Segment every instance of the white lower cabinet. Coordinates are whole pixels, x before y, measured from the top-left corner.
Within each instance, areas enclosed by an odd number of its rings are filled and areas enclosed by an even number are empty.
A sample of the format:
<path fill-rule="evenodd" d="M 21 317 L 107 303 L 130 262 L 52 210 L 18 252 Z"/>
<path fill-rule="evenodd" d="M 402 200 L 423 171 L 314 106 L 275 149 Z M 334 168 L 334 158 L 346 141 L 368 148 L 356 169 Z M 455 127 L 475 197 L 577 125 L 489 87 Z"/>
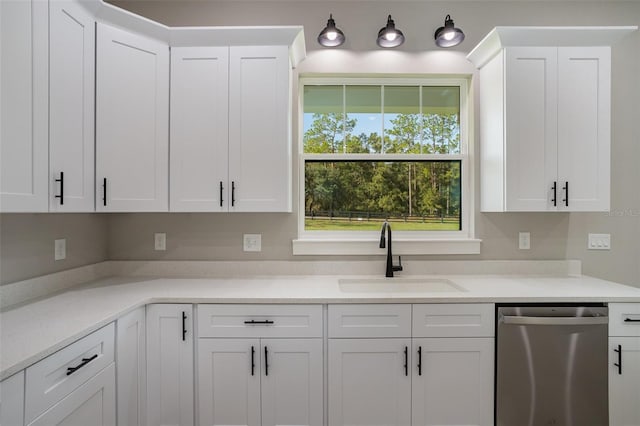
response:
<path fill-rule="evenodd" d="M 146 425 L 146 345 L 145 306 L 143 306 L 119 318 L 116 323 L 116 352 L 117 374 L 117 417 L 119 426 Z"/>
<path fill-rule="evenodd" d="M 24 371 L 21 371 L 0 382 L 0 425 L 6 426 L 19 425 L 24 425 L 24 388 L 25 384 Z"/>
<path fill-rule="evenodd" d="M 609 308 L 609 404 L 610 426 L 635 426 L 640 425 L 640 303 L 611 303 Z"/>
<path fill-rule="evenodd" d="M 194 422 L 194 417 L 193 318 L 193 307 L 189 304 L 152 304 L 147 306 L 147 417 L 148 426 L 171 425 L 192 426 Z"/>
<path fill-rule="evenodd" d="M 115 364 L 112 363 L 98 374 L 94 376 L 32 422 L 28 426 L 110 426 L 116 424 L 115 373 Z"/>
<path fill-rule="evenodd" d="M 414 372 L 412 380 L 412 426 L 459 425 L 493 425 L 494 338 L 423 338 L 413 340 Z"/>
<path fill-rule="evenodd" d="M 329 339 L 328 387 L 329 424 L 333 426 L 344 425 L 411 425 L 411 390 L 410 359 L 411 338 L 388 338 L 386 339 Z"/>

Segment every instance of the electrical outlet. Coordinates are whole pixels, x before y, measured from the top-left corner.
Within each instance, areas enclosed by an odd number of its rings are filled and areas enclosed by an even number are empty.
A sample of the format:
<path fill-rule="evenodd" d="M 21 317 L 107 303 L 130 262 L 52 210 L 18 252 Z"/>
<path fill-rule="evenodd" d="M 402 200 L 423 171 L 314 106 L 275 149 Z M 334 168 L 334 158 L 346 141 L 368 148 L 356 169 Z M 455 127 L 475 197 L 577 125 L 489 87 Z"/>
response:
<path fill-rule="evenodd" d="M 166 249 L 166 233 L 155 233 L 154 238 L 154 249 L 157 251 L 165 251 Z"/>
<path fill-rule="evenodd" d="M 57 261 L 66 259 L 66 239 L 56 239 L 54 245 L 54 260 Z"/>
<path fill-rule="evenodd" d="M 519 232 L 519 249 L 522 250 L 529 250 L 530 248 L 531 241 L 530 234 L 529 232 Z"/>
<path fill-rule="evenodd" d="M 611 244 L 610 234 L 594 234 L 588 233 L 588 250 L 610 250 Z"/>
<path fill-rule="evenodd" d="M 243 248 L 245 252 L 261 252 L 261 234 L 243 234 Z"/>

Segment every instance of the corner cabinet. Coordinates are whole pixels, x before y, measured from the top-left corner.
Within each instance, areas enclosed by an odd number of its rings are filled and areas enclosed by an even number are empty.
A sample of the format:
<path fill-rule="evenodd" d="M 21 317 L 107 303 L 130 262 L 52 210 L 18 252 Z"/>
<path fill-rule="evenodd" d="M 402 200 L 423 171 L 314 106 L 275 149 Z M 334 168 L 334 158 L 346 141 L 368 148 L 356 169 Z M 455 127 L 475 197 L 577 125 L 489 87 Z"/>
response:
<path fill-rule="evenodd" d="M 610 45 L 633 30 L 633 27 L 577 28 L 497 27 L 466 57 L 480 69 L 481 211 L 608 211 L 610 204 L 610 100 L 611 72 Z"/>
<path fill-rule="evenodd" d="M 171 50 L 171 183 L 171 211 L 291 212 L 291 92 L 289 46 L 275 46 L 176 47 Z"/>
<path fill-rule="evenodd" d="M 610 303 L 609 308 L 609 417 L 611 426 L 627 426 L 640 425 L 640 303 Z"/>
<path fill-rule="evenodd" d="M 97 23 L 96 72 L 96 210 L 100 212 L 121 212 L 168 211 L 168 149 L 169 81 L 169 47 L 167 43 L 104 24 Z"/>

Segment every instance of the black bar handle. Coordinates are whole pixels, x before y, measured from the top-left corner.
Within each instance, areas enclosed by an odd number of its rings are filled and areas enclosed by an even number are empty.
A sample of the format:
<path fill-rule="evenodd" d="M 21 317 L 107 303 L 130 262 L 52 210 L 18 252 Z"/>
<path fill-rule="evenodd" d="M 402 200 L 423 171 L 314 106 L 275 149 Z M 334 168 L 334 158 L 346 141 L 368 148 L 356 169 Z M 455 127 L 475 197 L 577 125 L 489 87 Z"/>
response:
<path fill-rule="evenodd" d="M 232 186 L 231 203 L 232 208 L 235 204 L 235 183 L 236 182 L 232 181 Z"/>
<path fill-rule="evenodd" d="M 408 376 L 408 348 L 409 347 L 405 346 L 404 353 L 404 364 L 405 376 Z"/>
<path fill-rule="evenodd" d="M 254 325 L 269 325 L 274 324 L 274 321 L 270 320 L 263 320 L 259 321 L 253 320 L 248 320 L 243 322 L 245 323 L 243 324 Z"/>
<path fill-rule="evenodd" d="M 420 345 L 418 348 L 417 354 L 418 352 L 418 375 L 421 376 L 422 372 L 422 348 Z"/>
<path fill-rule="evenodd" d="M 82 358 L 82 362 L 78 365 L 74 367 L 68 367 L 67 370 L 66 375 L 68 376 L 72 374 L 92 361 L 98 357 L 98 354 L 95 354 L 89 358 Z"/>
<path fill-rule="evenodd" d="M 622 375 L 622 350 L 621 345 L 618 345 L 616 350 L 615 348 L 613 352 L 617 352 L 618 356 L 618 363 L 614 363 L 614 366 L 618 367 L 618 374 L 621 375 Z"/>
<path fill-rule="evenodd" d="M 268 349 L 266 345 L 265 346 L 264 350 L 265 354 L 265 376 L 268 376 L 268 370 L 269 366 L 268 361 Z"/>
<path fill-rule="evenodd" d="M 103 178 L 103 206 L 107 206 L 107 177 Z"/>
<path fill-rule="evenodd" d="M 568 181 L 566 181 L 565 184 L 566 185 L 562 188 L 565 192 L 565 198 L 563 199 L 563 203 L 564 201 L 566 207 L 570 206 L 569 205 L 569 188 Z"/>
<path fill-rule="evenodd" d="M 553 185 L 551 188 L 553 191 L 553 196 L 551 200 L 552 202 L 554 207 L 557 206 L 557 182 L 555 181 L 554 180 Z"/>
<path fill-rule="evenodd" d="M 186 322 L 187 316 L 185 311 L 182 311 L 182 341 L 186 341 L 186 335 L 187 331 L 186 326 Z"/>
<path fill-rule="evenodd" d="M 60 200 L 60 205 L 64 205 L 64 172 L 60 172 L 60 177 L 59 179 L 55 179 L 55 182 L 59 182 L 60 184 L 60 191 L 59 195 L 55 195 L 54 198 L 59 198 Z"/>
<path fill-rule="evenodd" d="M 625 318 L 624 322 L 640 322 L 640 319 Z"/>
<path fill-rule="evenodd" d="M 255 370 L 255 347 L 253 346 L 251 346 L 251 375 L 254 376 Z"/>
<path fill-rule="evenodd" d="M 223 205 L 223 189 L 224 191 L 223 183 L 221 180 L 219 183 L 219 193 L 220 202 L 219 204 L 221 208 Z"/>

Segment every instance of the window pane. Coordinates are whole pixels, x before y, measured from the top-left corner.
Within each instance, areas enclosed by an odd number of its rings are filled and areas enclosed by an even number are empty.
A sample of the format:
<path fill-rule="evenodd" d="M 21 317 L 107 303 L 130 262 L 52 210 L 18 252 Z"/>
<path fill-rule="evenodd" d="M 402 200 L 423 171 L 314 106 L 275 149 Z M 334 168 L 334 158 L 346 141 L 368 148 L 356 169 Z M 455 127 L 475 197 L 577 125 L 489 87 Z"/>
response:
<path fill-rule="evenodd" d="M 422 93 L 423 153 L 428 154 L 453 154 L 460 153 L 460 91 L 459 87 L 449 87 L 431 86 L 422 88 Z"/>
<path fill-rule="evenodd" d="M 420 88 L 417 86 L 410 87 L 392 86 L 384 86 L 384 127 L 385 149 L 385 153 L 421 153 L 420 93 Z"/>
<path fill-rule="evenodd" d="M 386 219 L 393 222 L 393 230 L 414 231 L 422 230 L 437 231 L 457 231 L 461 229 L 461 164 L 460 160 L 442 161 L 396 161 L 392 162 L 374 161 L 317 161 L 307 160 L 305 164 L 305 230 L 364 231 L 380 229 L 380 223 Z"/>
<path fill-rule="evenodd" d="M 377 153 L 382 152 L 381 142 L 382 128 L 382 109 L 381 86 L 346 86 L 345 91 L 345 100 L 347 117 L 345 125 L 346 135 L 346 142 L 343 153 Z"/>
<path fill-rule="evenodd" d="M 343 86 L 314 86 L 304 85 L 304 92 L 303 142 L 305 153 L 341 153 L 343 149 L 344 132 L 343 95 Z"/>

